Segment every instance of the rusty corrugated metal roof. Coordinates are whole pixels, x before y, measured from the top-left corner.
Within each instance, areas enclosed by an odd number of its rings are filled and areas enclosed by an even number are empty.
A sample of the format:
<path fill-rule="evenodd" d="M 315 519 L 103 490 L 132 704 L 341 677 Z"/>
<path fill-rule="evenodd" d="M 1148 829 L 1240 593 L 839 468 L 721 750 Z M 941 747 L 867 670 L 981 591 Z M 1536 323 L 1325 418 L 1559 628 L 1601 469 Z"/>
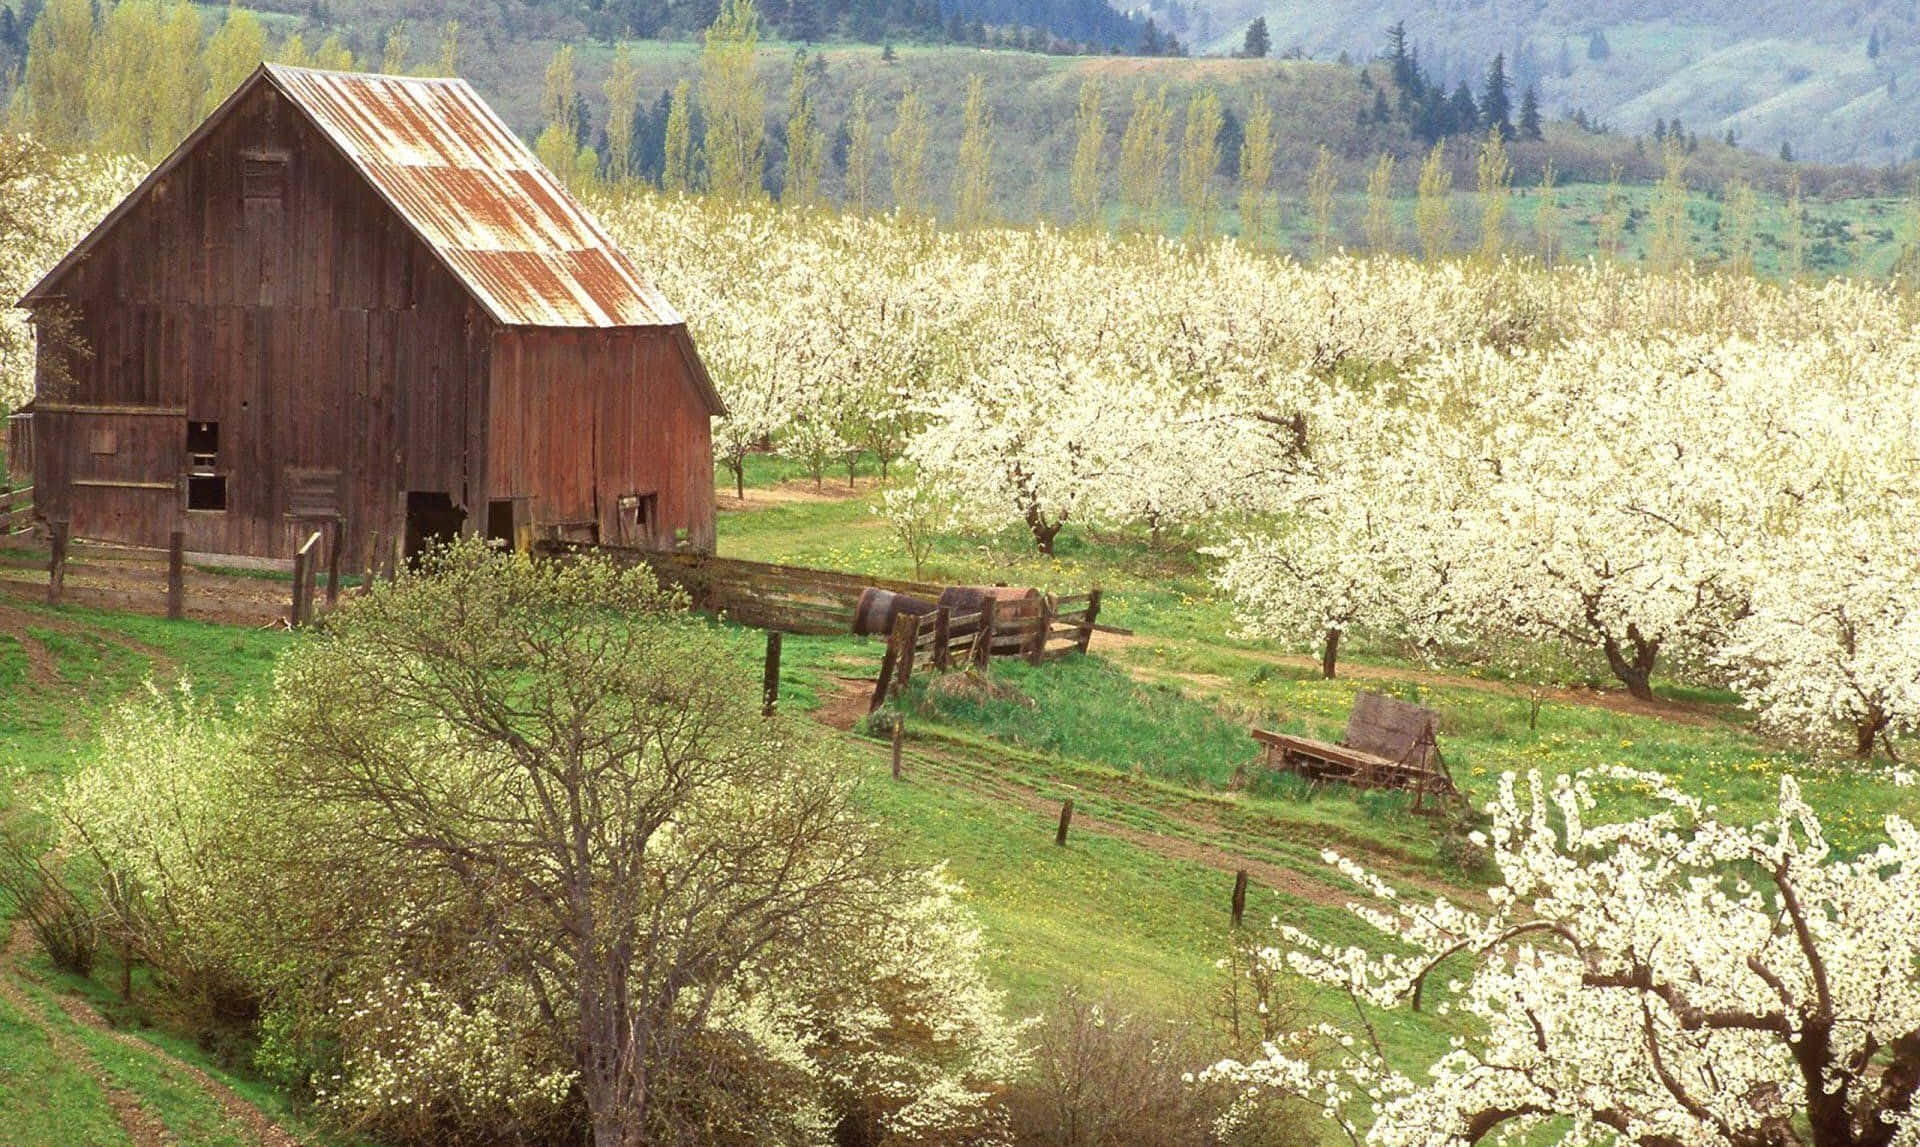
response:
<path fill-rule="evenodd" d="M 310 117 L 496 320 L 504 324 L 549 327 L 679 326 L 684 320 L 585 211 L 465 81 L 331 72 L 266 64 L 264 76 Z"/>

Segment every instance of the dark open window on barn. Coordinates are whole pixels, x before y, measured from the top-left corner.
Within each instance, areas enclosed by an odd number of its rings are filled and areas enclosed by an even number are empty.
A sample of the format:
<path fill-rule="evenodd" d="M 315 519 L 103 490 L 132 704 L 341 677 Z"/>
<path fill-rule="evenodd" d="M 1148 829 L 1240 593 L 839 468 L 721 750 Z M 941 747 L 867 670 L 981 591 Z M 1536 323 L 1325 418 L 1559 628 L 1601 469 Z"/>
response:
<path fill-rule="evenodd" d="M 224 511 L 227 507 L 227 477 L 217 472 L 219 449 L 219 422 L 190 420 L 187 424 L 186 442 L 187 462 L 187 510 Z"/>
<path fill-rule="evenodd" d="M 622 495 L 618 500 L 620 541 L 627 544 L 646 543 L 652 539 L 658 524 L 658 499 L 655 493 Z"/>
<path fill-rule="evenodd" d="M 248 201 L 278 201 L 284 198 L 287 185 L 288 159 L 285 155 L 255 154 L 242 157 L 242 197 Z"/>

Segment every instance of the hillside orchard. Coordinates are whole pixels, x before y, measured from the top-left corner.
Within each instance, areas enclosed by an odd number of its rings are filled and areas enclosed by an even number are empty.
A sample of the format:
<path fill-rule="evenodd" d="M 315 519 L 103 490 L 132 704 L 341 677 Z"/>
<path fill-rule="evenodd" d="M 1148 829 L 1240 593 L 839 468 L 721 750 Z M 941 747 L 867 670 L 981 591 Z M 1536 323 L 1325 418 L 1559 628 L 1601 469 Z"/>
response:
<path fill-rule="evenodd" d="M 649 252 L 666 293 L 683 307 L 733 413 L 718 426 L 720 455 L 737 473 L 748 451 L 769 440 L 822 475 L 829 460 L 906 457 L 921 491 L 963 531 L 1017 531 L 1048 552 L 1063 525 L 1185 533 L 1219 553 L 1218 578 L 1251 634 L 1318 645 L 1331 675 L 1342 634 L 1357 633 L 1460 659 L 1518 641 L 1595 659 L 1643 699 L 1661 676 L 1737 686 L 1774 730 L 1818 741 L 1838 732 L 1863 757 L 1920 728 L 1920 562 L 1911 525 L 1920 509 L 1920 308 L 1897 288 L 1846 282 L 1778 287 L 1743 276 L 1335 257 L 1307 266 L 1235 247 L 1036 230 L 945 233 L 918 224 L 644 196 L 598 204 L 629 249 Z"/>

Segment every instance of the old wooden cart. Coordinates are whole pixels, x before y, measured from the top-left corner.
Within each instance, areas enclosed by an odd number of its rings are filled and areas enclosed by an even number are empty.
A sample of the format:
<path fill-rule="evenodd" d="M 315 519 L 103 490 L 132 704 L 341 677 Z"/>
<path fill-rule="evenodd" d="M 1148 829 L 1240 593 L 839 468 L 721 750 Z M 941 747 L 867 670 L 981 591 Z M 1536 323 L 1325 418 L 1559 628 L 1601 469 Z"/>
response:
<path fill-rule="evenodd" d="M 1437 712 L 1376 693 L 1358 693 L 1341 743 L 1333 743 L 1260 729 L 1251 730 L 1251 736 L 1264 746 L 1264 763 L 1267 767 L 1296 773 L 1313 781 L 1339 782 L 1357 787 L 1413 790 L 1418 796 L 1453 797 L 1459 795 L 1437 745 Z"/>

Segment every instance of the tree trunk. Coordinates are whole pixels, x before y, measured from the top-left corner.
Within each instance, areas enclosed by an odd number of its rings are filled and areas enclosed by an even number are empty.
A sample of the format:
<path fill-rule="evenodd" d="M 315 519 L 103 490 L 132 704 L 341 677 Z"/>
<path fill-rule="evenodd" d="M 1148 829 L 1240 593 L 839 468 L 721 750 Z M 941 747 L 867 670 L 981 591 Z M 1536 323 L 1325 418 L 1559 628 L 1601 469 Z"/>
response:
<path fill-rule="evenodd" d="M 736 494 L 737 500 L 744 502 L 744 458 L 734 461 L 730 461 L 728 464 L 736 480 Z"/>
<path fill-rule="evenodd" d="M 1657 661 L 1659 642 L 1646 640 L 1634 624 L 1628 624 L 1627 637 L 1633 656 L 1628 656 L 1622 645 L 1609 634 L 1603 636 L 1603 648 L 1612 672 L 1626 687 L 1631 696 L 1642 701 L 1654 701 L 1649 679 Z"/>
<path fill-rule="evenodd" d="M 1868 713 L 1854 722 L 1856 736 L 1855 757 L 1863 761 L 1871 758 L 1876 743 L 1889 723 L 1889 718 L 1876 706 L 1869 708 Z"/>
<path fill-rule="evenodd" d="M 1328 629 L 1325 636 L 1321 665 L 1323 678 L 1331 680 L 1336 677 L 1338 650 L 1342 632 L 1341 628 L 1336 626 Z"/>
<path fill-rule="evenodd" d="M 1051 556 L 1054 552 L 1054 541 L 1064 522 L 1058 520 L 1048 523 L 1037 504 L 1029 503 L 1025 513 L 1025 518 L 1040 553 Z"/>

